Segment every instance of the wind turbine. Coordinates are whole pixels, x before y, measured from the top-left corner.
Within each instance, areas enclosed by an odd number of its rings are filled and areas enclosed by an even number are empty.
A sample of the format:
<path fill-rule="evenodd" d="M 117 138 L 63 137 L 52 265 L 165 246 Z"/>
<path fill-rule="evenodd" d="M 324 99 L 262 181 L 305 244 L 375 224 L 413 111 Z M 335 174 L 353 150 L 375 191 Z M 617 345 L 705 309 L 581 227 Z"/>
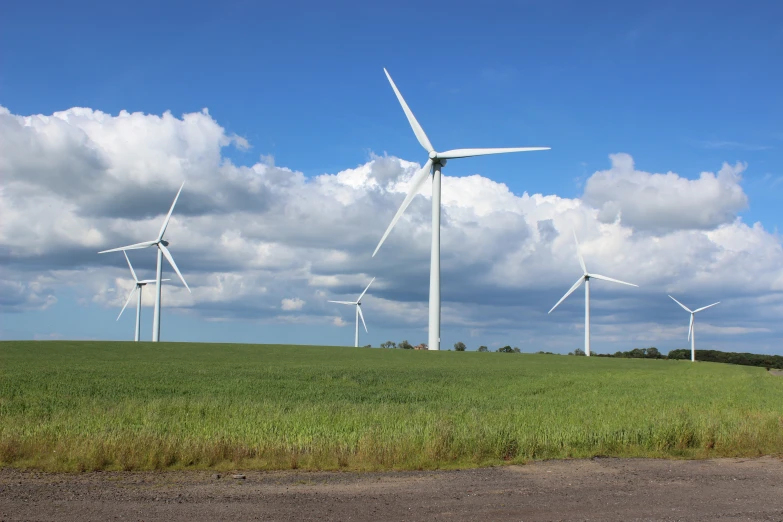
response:
<path fill-rule="evenodd" d="M 583 274 L 577 281 L 557 303 L 551 308 L 549 314 L 584 282 L 585 286 L 585 355 L 590 357 L 590 291 L 589 287 L 591 278 L 613 282 L 631 286 L 638 287 L 638 285 L 622 281 L 597 274 L 592 273 L 588 273 L 586 265 L 580 252 L 578 240 L 574 231 L 574 237 L 576 244 L 577 253 L 580 264 L 583 271 Z"/>
<path fill-rule="evenodd" d="M 346 301 L 333 301 L 331 300 L 327 302 L 349 305 L 356 305 L 356 315 L 355 338 L 355 347 L 359 347 L 359 330 L 358 326 L 360 317 L 366 332 L 368 332 L 361 308 L 361 300 L 375 279 L 375 276 L 367 286 L 356 301 L 352 302 Z"/>
<path fill-rule="evenodd" d="M 160 315 L 161 293 L 162 259 L 164 255 L 186 288 L 191 292 L 176 264 L 167 247 L 170 244 L 163 238 L 175 205 L 184 185 L 184 181 L 177 193 L 156 239 L 154 240 L 112 249 L 99 252 L 99 254 L 124 250 L 140 249 L 157 246 L 156 293 L 153 322 L 152 341 L 158 343 L 160 334 Z"/>
<path fill-rule="evenodd" d="M 441 170 L 446 164 L 447 160 L 494 154 L 543 150 L 549 150 L 549 147 L 501 148 L 483 148 L 457 149 L 440 152 L 436 151 L 400 93 L 387 70 L 383 69 L 404 111 L 418 141 L 428 154 L 428 159 L 420 171 L 414 175 L 406 196 L 373 253 L 373 258 L 386 238 L 427 179 L 432 175 L 432 230 L 430 275 L 428 344 L 429 350 L 439 350 L 440 336 L 440 221 L 441 207 Z"/>
<path fill-rule="evenodd" d="M 669 297 L 682 307 L 685 310 L 690 313 L 690 320 L 689 327 L 688 338 L 691 342 L 691 361 L 695 362 L 695 338 L 694 321 L 695 321 L 694 314 L 716 305 L 721 302 L 717 302 L 692 311 L 669 294 Z"/>
<path fill-rule="evenodd" d="M 131 300 L 134 293 L 138 291 L 137 300 L 135 335 L 134 341 L 138 343 L 140 336 L 140 317 L 142 298 L 142 288 L 147 284 L 157 282 L 154 280 L 138 280 L 134 270 L 125 251 L 123 251 L 132 275 L 135 281 L 135 285 L 128 297 L 121 311 L 116 320 L 118 320 Z M 160 281 L 168 281 L 171 279 L 163 279 Z"/>

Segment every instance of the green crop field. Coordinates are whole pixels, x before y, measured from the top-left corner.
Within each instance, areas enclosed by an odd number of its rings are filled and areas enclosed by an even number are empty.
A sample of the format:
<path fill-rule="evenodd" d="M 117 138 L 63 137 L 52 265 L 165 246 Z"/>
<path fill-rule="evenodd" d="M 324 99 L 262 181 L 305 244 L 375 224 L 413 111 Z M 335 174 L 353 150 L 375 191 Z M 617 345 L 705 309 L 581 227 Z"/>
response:
<path fill-rule="evenodd" d="M 278 469 L 423 469 L 485 465 L 548 458 L 587 457 L 594 455 L 668 457 L 749 456 L 783 453 L 783 379 L 761 368 L 683 361 L 611 359 L 544 355 L 461 352 L 431 352 L 333 347 L 175 343 L 67 342 L 0 342 L 0 465 L 56 470 L 122 469 L 173 469 L 191 467 Z"/>

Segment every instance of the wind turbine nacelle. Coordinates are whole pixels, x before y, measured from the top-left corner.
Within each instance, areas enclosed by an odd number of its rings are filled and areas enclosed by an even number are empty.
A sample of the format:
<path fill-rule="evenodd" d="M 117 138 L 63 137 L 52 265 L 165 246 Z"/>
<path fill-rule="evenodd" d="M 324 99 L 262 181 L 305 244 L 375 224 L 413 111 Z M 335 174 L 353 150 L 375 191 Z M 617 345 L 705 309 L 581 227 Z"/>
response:
<path fill-rule="evenodd" d="M 165 240 L 161 240 L 160 243 L 165 246 L 169 246 L 169 242 Z"/>

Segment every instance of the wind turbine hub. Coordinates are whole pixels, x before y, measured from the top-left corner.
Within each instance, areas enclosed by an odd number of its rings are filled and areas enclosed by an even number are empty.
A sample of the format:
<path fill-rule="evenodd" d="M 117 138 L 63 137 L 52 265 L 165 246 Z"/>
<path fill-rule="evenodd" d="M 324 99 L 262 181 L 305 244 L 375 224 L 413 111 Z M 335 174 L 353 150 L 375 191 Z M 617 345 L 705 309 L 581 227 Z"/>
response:
<path fill-rule="evenodd" d="M 438 158 L 438 153 L 434 150 L 433 150 L 429 152 L 429 158 L 434 161 L 435 160 Z"/>

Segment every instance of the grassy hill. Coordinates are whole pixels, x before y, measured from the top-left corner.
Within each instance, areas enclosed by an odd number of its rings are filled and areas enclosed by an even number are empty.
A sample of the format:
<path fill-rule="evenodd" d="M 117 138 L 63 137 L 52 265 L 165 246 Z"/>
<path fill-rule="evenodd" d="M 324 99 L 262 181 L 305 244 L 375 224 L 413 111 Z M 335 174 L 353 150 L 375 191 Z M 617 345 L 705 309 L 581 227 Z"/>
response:
<path fill-rule="evenodd" d="M 547 458 L 586 457 L 597 455 L 671 457 L 744 456 L 783 453 L 783 379 L 760 368 L 679 361 L 619 359 L 471 352 L 434 352 L 333 347 L 216 344 L 46 341 L 42 342 L 0 342 L 0 466 L 29 466 L 48 470 L 153 469 L 191 467 L 282 469 L 408 469 L 473 466 Z"/>

